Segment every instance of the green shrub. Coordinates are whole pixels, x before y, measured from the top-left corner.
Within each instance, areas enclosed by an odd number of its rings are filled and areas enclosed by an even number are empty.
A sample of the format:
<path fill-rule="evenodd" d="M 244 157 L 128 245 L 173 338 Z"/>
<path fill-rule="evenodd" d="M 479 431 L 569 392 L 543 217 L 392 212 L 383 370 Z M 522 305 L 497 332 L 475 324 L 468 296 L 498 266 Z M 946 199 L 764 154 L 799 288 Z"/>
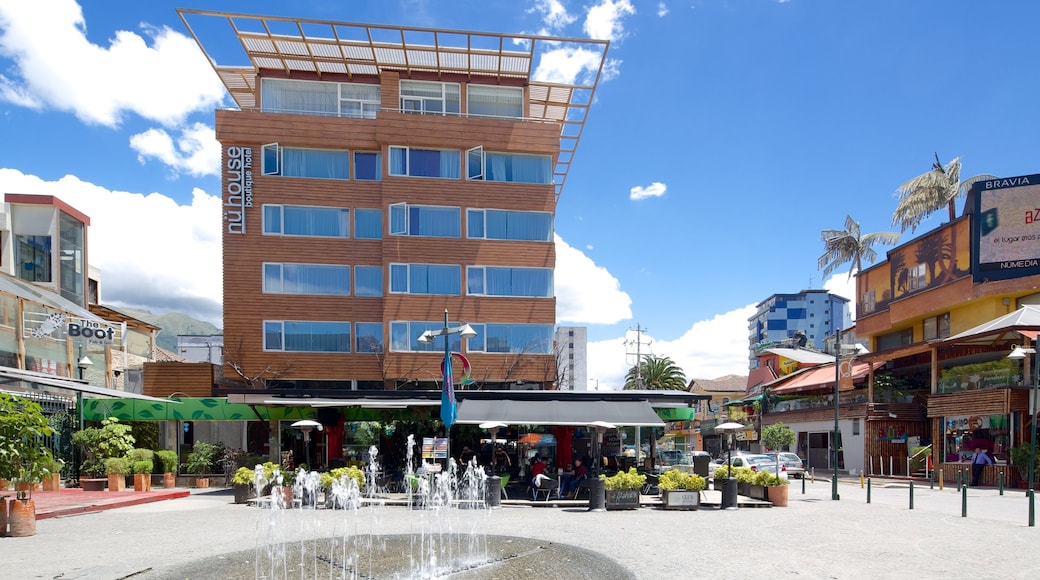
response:
<path fill-rule="evenodd" d="M 105 475 L 127 475 L 130 471 L 130 461 L 125 457 L 111 457 L 105 459 L 104 462 Z"/>
<path fill-rule="evenodd" d="M 132 470 L 134 474 L 151 474 L 154 466 L 153 461 L 147 460 L 141 460 L 132 462 Z"/>
<path fill-rule="evenodd" d="M 83 460 L 81 464 L 81 474 L 90 477 L 100 477 L 106 474 L 105 460 L 109 458 L 124 457 L 134 448 L 135 441 L 131 433 L 131 426 L 120 423 L 118 418 L 110 417 L 102 420 L 100 428 L 89 428 L 73 433 L 72 440 L 73 444 L 79 446 L 83 453 Z"/>
<path fill-rule="evenodd" d="M 606 490 L 638 490 L 645 484 L 646 476 L 638 473 L 633 466 L 627 472 L 623 471 L 618 471 L 615 475 L 608 477 L 600 474 L 600 478 L 604 480 Z"/>
<path fill-rule="evenodd" d="M 739 483 L 751 483 L 755 474 L 749 467 L 733 467 L 733 476 Z M 714 479 L 719 480 L 729 477 L 729 465 L 721 465 L 714 471 Z"/>
<path fill-rule="evenodd" d="M 344 475 L 355 481 L 359 490 L 363 490 L 365 486 L 366 478 L 362 470 L 357 467 L 352 466 L 350 467 L 342 467 L 333 469 L 328 472 L 323 472 L 321 475 L 320 484 L 323 489 L 331 489 L 334 481 L 338 480 Z"/>
<path fill-rule="evenodd" d="M 255 479 L 255 469 L 251 469 L 247 467 L 239 467 L 234 474 L 232 481 L 232 485 L 250 485 L 254 483 Z"/>
<path fill-rule="evenodd" d="M 696 474 L 687 474 L 682 472 L 677 469 L 670 469 L 659 477 L 658 487 L 663 490 L 680 490 L 699 491 L 705 489 L 706 483 L 704 478 Z"/>
<path fill-rule="evenodd" d="M 155 456 L 159 459 L 164 473 L 176 473 L 178 468 L 179 460 L 177 453 L 171 450 L 160 450 L 155 452 Z"/>
<path fill-rule="evenodd" d="M 189 454 L 188 459 L 184 466 L 186 471 L 191 474 L 200 475 L 210 473 L 214 473 L 213 464 L 218 457 L 221 447 L 217 445 L 201 441 L 196 441 L 193 446 L 193 451 Z"/>

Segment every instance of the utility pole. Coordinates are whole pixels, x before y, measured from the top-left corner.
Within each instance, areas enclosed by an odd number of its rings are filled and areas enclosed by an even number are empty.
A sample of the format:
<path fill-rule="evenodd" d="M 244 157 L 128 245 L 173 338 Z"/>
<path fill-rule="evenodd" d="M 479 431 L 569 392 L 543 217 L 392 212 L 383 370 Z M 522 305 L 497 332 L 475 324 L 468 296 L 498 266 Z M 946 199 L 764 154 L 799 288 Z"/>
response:
<path fill-rule="evenodd" d="M 640 348 L 643 346 L 642 334 L 648 330 L 637 324 L 637 327 L 634 329 L 637 337 L 633 340 L 626 339 L 624 342 L 626 349 L 626 357 L 635 355 L 636 382 L 636 389 L 640 391 L 643 387 L 641 372 L 641 363 L 643 355 Z M 629 352 L 627 349 L 634 345 L 635 347 L 635 353 Z M 647 341 L 646 344 L 648 348 L 652 341 Z"/>

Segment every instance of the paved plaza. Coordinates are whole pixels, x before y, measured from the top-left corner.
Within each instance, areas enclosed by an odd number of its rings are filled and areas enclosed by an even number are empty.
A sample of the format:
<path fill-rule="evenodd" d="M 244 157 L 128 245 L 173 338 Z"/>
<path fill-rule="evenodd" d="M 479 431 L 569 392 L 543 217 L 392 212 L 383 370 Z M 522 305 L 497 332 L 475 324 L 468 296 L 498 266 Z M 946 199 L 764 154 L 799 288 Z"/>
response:
<path fill-rule="evenodd" d="M 532 539 L 549 546 L 562 544 L 594 552 L 593 557 L 609 559 L 636 578 L 686 577 L 719 579 L 769 576 L 809 578 L 1037 578 L 1040 573 L 1040 529 L 1028 527 L 1028 503 L 1022 490 L 968 489 L 966 517 L 962 517 L 962 495 L 952 487 L 941 491 L 919 483 L 914 489 L 914 509 L 910 511 L 908 482 L 873 480 L 870 505 L 866 503 L 866 491 L 855 480 L 841 481 L 839 501 L 832 501 L 830 481 L 807 482 L 805 494 L 799 481 L 791 482 L 789 508 L 744 508 L 733 510 L 666 511 L 654 506 L 632 511 L 590 512 L 579 506 L 541 507 L 508 504 L 497 510 L 445 510 L 455 533 L 477 528 L 486 534 Z M 100 579 L 189 577 L 190 563 L 227 554 L 261 551 L 272 536 L 292 547 L 330 536 L 417 533 L 432 526 L 431 513 L 394 506 L 365 507 L 360 510 L 287 510 L 273 515 L 270 510 L 233 504 L 229 491 L 194 491 L 189 497 L 39 520 L 36 537 L 0 539 L 0 573 L 5 578 L 96 578 Z M 549 578 L 537 568 L 498 574 L 490 567 L 473 578 Z M 228 560 L 229 568 L 252 578 L 252 564 Z M 578 558 L 567 577 L 593 578 Z"/>

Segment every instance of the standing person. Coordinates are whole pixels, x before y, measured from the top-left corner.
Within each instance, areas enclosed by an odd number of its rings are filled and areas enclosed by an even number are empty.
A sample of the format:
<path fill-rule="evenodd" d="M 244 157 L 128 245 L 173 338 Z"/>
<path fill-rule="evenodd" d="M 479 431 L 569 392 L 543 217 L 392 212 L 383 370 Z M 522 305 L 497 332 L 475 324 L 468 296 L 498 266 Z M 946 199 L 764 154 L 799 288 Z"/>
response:
<path fill-rule="evenodd" d="M 980 446 L 976 445 L 972 461 L 972 487 L 976 487 L 980 485 L 980 481 L 985 465 L 994 463 L 987 452 L 983 450 Z"/>
<path fill-rule="evenodd" d="M 509 455 L 503 447 L 499 446 L 496 450 L 494 456 L 494 461 L 496 473 L 504 473 L 508 471 L 511 466 L 511 462 Z"/>

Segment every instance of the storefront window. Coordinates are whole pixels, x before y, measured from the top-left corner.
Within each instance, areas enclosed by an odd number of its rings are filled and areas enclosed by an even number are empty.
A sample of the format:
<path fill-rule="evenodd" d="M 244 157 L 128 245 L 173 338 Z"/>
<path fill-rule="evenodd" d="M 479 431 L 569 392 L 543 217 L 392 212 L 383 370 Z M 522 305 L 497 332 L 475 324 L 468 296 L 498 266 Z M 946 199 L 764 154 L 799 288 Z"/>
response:
<path fill-rule="evenodd" d="M 976 446 L 989 451 L 997 463 L 1007 463 L 1009 449 L 1012 445 L 1008 414 L 990 415 L 953 416 L 944 418 L 944 442 L 943 455 L 945 463 L 970 463 Z"/>

